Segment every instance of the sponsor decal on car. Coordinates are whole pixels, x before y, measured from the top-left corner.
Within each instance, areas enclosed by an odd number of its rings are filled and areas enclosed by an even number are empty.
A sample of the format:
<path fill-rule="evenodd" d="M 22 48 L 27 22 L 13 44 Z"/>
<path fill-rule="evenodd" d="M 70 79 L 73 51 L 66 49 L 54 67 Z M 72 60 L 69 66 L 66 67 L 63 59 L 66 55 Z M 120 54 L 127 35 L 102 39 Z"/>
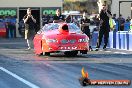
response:
<path fill-rule="evenodd" d="M 61 50 L 75 50 L 79 47 L 73 46 L 63 46 L 65 47 L 61 46 L 60 49 Z"/>

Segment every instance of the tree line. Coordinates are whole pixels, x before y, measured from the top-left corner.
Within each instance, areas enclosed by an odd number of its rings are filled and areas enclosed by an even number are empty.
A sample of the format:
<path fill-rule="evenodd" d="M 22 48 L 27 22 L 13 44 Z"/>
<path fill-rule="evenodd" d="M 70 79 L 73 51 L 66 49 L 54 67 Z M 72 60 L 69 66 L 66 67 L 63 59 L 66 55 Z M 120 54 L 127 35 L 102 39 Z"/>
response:
<path fill-rule="evenodd" d="M 98 13 L 98 9 L 97 0 L 64 0 L 63 5 L 63 10 L 66 11 L 73 11 L 71 10 L 75 11 L 76 10 L 81 12 L 85 11 L 89 14 L 94 14 Z"/>

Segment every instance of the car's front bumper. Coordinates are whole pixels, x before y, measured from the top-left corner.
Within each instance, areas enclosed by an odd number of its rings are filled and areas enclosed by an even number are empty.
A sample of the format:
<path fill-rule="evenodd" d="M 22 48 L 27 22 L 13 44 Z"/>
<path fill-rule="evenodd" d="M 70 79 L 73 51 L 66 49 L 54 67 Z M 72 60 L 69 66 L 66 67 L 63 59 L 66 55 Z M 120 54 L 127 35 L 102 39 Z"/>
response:
<path fill-rule="evenodd" d="M 62 44 L 64 45 L 60 44 L 62 45 L 54 44 L 49 44 L 49 51 L 47 52 L 52 52 L 63 51 L 61 52 L 70 51 L 80 51 L 84 50 L 88 51 L 89 49 L 89 43 L 81 43 L 77 44 Z"/>

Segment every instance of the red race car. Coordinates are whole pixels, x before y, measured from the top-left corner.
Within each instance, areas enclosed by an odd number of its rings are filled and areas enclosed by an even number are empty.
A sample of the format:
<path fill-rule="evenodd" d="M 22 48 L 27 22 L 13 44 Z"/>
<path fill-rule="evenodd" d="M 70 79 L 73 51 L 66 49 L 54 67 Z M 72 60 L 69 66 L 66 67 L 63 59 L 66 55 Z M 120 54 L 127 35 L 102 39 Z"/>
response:
<path fill-rule="evenodd" d="M 50 55 L 50 53 L 60 52 L 64 52 L 64 54 L 70 56 L 74 56 L 78 54 L 78 52 L 79 50 L 81 54 L 87 54 L 87 53 L 89 49 L 89 38 L 84 34 L 82 34 L 80 28 L 73 23 L 48 23 L 50 24 L 46 24 L 42 29 L 38 31 L 34 38 L 33 43 L 34 41 L 34 51 L 36 55 L 41 55 L 45 54 L 46 55 Z"/>
<path fill-rule="evenodd" d="M 4 22 L 0 22 L 0 37 L 6 37 L 6 30 L 5 23 Z"/>

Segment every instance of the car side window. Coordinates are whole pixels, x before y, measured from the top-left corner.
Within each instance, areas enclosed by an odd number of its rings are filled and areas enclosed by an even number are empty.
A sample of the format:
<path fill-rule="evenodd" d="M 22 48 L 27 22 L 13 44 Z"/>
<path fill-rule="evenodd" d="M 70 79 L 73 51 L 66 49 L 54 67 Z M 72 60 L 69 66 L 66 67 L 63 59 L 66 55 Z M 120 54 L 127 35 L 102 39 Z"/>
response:
<path fill-rule="evenodd" d="M 80 28 L 74 24 L 69 24 L 69 30 L 73 32 L 81 30 L 80 29 Z"/>
<path fill-rule="evenodd" d="M 42 29 L 42 31 L 47 31 L 54 30 L 58 29 L 60 24 L 54 23 L 55 24 L 51 23 L 53 24 L 46 24 Z M 69 31 L 73 32 L 80 31 L 81 31 L 79 27 L 72 23 L 69 23 L 68 25 Z"/>

